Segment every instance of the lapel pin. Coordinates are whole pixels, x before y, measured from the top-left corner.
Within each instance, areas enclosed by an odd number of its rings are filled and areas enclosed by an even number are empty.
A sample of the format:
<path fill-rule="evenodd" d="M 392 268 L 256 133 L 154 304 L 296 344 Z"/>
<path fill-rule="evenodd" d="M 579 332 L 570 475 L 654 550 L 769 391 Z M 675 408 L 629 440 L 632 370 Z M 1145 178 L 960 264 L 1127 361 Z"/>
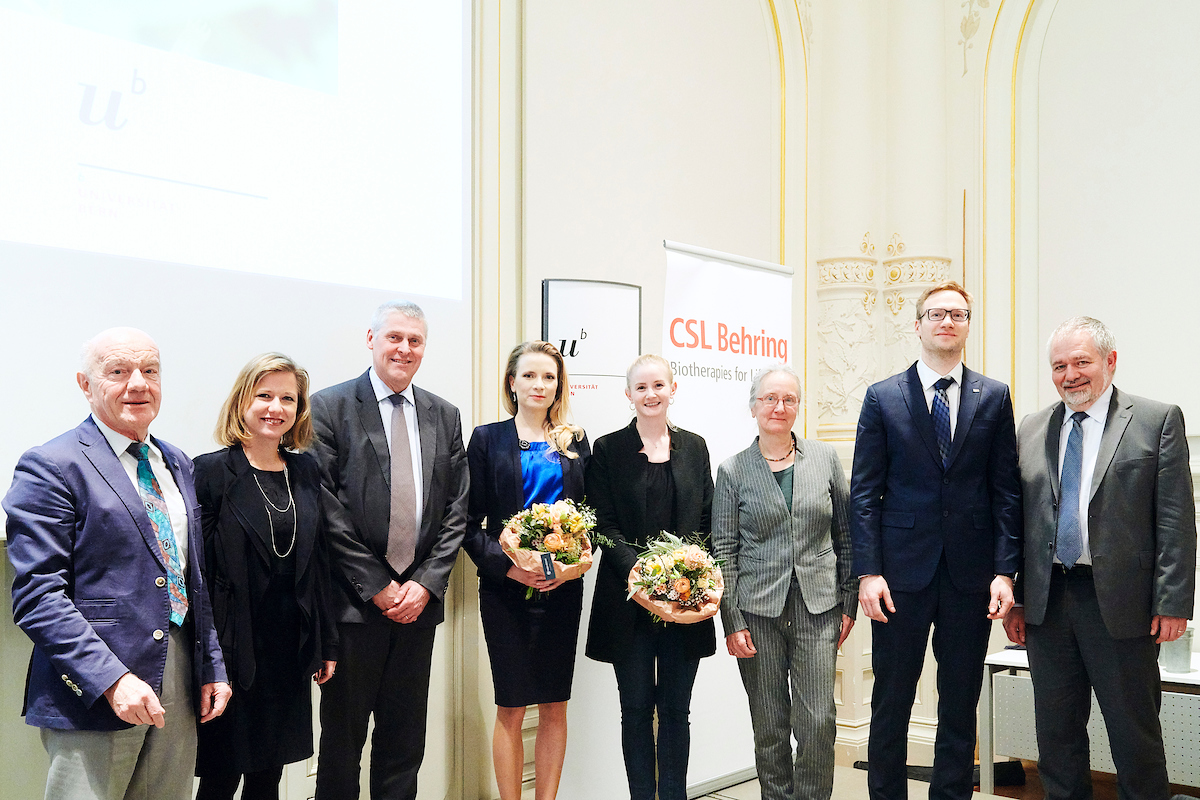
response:
<path fill-rule="evenodd" d="M 980 389 L 978 388 L 974 388 L 971 390 L 975 393 L 979 393 L 980 391 Z"/>

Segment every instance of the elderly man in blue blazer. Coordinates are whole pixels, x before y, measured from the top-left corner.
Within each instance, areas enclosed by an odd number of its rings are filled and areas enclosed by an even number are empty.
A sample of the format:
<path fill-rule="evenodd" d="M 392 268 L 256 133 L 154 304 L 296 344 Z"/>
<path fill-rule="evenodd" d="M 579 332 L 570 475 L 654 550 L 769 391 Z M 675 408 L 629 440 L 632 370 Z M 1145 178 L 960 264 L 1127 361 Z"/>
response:
<path fill-rule="evenodd" d="M 91 416 L 75 429 L 25 453 L 16 466 L 13 484 L 4 500 L 10 557 L 14 567 L 13 602 L 15 620 L 34 643 L 23 712 L 29 724 L 40 727 L 50 763 L 45 797 L 68 800 L 138 798 L 191 799 L 196 750 L 196 718 L 205 723 L 224 711 L 230 692 L 202 576 L 202 543 L 191 461 L 177 449 L 147 433 L 161 402 L 159 351 L 153 341 L 141 331 L 121 327 L 101 333 L 88 343 L 77 379 L 91 407 Z"/>
<path fill-rule="evenodd" d="M 872 623 L 874 685 L 868 755 L 868 787 L 873 800 L 897 800 L 907 796 L 906 771 L 907 730 L 931 626 L 938 669 L 938 723 L 929 798 L 964 800 L 972 794 L 975 715 L 992 619 L 999 619 L 1012 607 L 1012 582 L 1020 553 L 1021 511 L 1013 410 L 1008 387 L 966 368 L 961 361 L 971 319 L 971 297 L 961 285 L 951 282 L 930 287 L 918 301 L 915 328 L 921 343 L 920 359 L 907 370 L 868 388 L 858 423 L 851 487 L 851 526 L 860 603 Z"/>

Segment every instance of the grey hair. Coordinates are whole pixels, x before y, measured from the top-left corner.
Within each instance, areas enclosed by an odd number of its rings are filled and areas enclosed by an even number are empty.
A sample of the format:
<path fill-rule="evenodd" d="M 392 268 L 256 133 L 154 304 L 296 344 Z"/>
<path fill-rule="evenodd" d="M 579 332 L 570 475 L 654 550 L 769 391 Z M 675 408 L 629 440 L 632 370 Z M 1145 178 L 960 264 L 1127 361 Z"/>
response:
<path fill-rule="evenodd" d="M 425 314 L 419 305 L 410 301 L 398 300 L 391 300 L 380 305 L 376 310 L 371 321 L 371 331 L 377 334 L 392 313 L 397 313 L 423 323 L 428 334 L 428 325 Z"/>
<path fill-rule="evenodd" d="M 1083 332 L 1089 334 L 1100 355 L 1105 358 L 1116 349 L 1115 337 L 1103 322 L 1089 316 L 1076 316 L 1063 321 L 1051 334 L 1046 345 L 1048 359 L 1052 357 L 1051 352 L 1056 341 L 1069 334 Z"/>
<path fill-rule="evenodd" d="M 780 373 L 790 376 L 796 383 L 798 397 L 802 399 L 802 387 L 800 378 L 794 369 L 789 365 L 783 362 L 779 362 L 769 365 L 757 371 L 752 378 L 750 389 L 749 408 L 753 412 L 763 380 L 770 375 Z"/>

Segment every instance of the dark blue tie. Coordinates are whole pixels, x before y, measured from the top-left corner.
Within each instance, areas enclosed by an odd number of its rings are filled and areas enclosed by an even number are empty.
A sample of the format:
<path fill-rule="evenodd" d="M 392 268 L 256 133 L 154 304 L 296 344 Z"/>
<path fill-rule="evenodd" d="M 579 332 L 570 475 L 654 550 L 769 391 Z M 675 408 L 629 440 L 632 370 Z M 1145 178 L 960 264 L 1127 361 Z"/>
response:
<path fill-rule="evenodd" d="M 1059 559 L 1066 568 L 1073 567 L 1082 554 L 1082 533 L 1079 513 L 1083 454 L 1082 450 L 1083 438 L 1081 423 L 1088 416 L 1086 412 L 1080 411 L 1072 414 L 1072 425 L 1066 445 L 1060 483 L 1061 489 L 1060 494 L 1056 550 Z"/>
<path fill-rule="evenodd" d="M 934 427 L 938 442 L 939 454 L 945 468 L 950 452 L 952 439 L 950 421 L 950 416 L 947 392 L 948 387 L 954 383 L 954 379 L 950 377 L 943 377 L 934 383 L 935 392 L 932 403 L 931 411 Z"/>

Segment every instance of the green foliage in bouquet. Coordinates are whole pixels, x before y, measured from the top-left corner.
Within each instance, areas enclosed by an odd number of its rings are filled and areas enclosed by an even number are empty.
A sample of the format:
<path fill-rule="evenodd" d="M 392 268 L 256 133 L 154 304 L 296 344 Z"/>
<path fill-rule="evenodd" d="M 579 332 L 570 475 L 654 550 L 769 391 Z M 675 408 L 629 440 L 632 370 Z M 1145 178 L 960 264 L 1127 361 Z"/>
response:
<path fill-rule="evenodd" d="M 692 535 L 685 539 L 663 530 L 660 537 L 647 543 L 636 565 L 637 578 L 630 581 L 630 598 L 640 589 L 651 599 L 677 603 L 681 609 L 698 609 L 709 601 L 711 593 L 718 588 L 717 573 L 720 563 L 700 545 L 700 536 Z"/>

